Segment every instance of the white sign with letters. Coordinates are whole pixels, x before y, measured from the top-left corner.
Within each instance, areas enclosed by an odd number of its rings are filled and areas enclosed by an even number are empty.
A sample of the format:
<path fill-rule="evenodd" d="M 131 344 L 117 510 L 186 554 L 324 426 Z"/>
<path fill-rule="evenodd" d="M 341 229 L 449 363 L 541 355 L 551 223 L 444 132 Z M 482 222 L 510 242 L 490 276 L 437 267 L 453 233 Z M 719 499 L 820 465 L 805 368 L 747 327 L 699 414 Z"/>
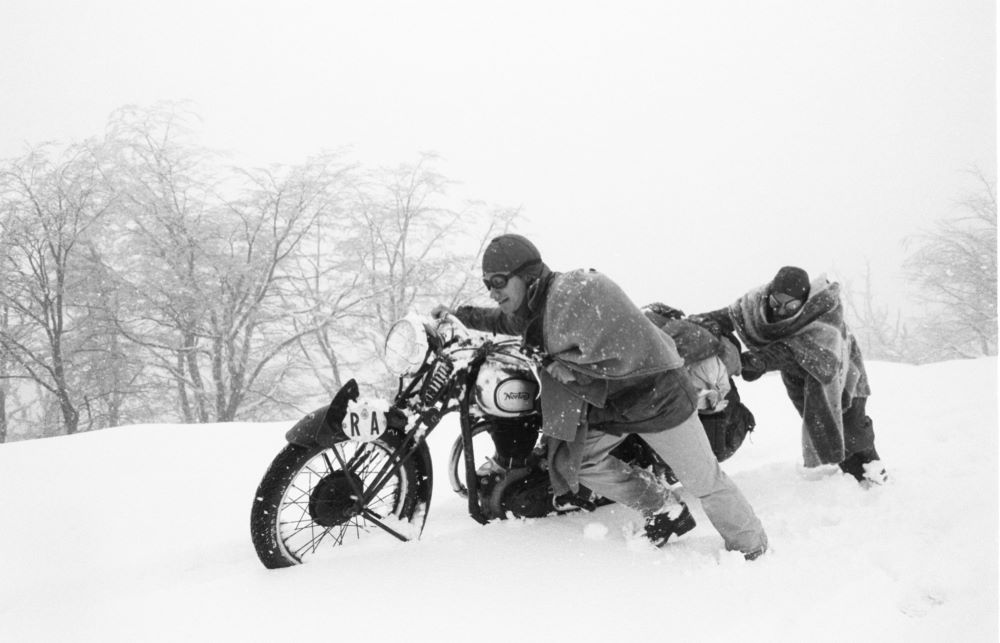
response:
<path fill-rule="evenodd" d="M 342 430 L 348 439 L 365 442 L 370 442 L 380 437 L 387 428 L 386 412 L 390 405 L 382 400 L 372 400 L 360 399 L 356 402 L 348 403 L 347 411 L 342 424 Z"/>

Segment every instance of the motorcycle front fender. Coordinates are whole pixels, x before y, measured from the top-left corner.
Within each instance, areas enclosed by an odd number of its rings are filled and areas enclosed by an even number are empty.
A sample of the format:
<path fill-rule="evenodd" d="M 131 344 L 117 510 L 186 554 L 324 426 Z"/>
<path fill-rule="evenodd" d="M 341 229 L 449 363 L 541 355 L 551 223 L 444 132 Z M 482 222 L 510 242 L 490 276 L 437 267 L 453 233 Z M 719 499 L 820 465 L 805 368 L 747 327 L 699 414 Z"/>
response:
<path fill-rule="evenodd" d="M 289 443 L 305 447 L 318 446 L 331 446 L 336 442 L 347 438 L 339 427 L 331 427 L 323 422 L 329 408 L 329 404 L 308 414 L 301 419 L 290 429 L 286 432 L 285 437 Z"/>
<path fill-rule="evenodd" d="M 286 434 L 286 439 L 289 443 L 307 447 L 316 445 L 325 447 L 329 447 L 347 438 L 341 427 L 347 412 L 348 402 L 357 400 L 359 396 L 359 390 L 355 380 L 351 379 L 337 392 L 330 404 L 308 414 L 293 426 Z"/>
<path fill-rule="evenodd" d="M 416 469 L 416 484 L 418 500 L 424 505 L 424 513 L 425 519 L 430 506 L 433 488 L 433 471 L 431 455 L 427 443 L 423 441 L 419 446 L 414 458 Z"/>

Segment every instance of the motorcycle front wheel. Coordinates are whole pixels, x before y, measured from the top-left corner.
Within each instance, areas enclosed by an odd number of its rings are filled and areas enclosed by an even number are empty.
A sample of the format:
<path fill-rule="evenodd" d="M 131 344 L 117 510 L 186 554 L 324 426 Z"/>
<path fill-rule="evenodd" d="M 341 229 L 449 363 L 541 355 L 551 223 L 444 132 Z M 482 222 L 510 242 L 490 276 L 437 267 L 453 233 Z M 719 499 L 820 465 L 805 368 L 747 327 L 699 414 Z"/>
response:
<path fill-rule="evenodd" d="M 418 505 L 414 464 L 409 460 L 382 481 L 380 474 L 396 449 L 394 445 L 380 438 L 371 442 L 342 441 L 330 448 L 289 444 L 275 457 L 258 487 L 251 513 L 251 534 L 256 553 L 265 567 L 273 569 L 300 564 L 338 549 L 380 537 L 407 540 L 408 525 L 413 521 Z M 365 503 L 358 502 L 359 495 L 372 497 Z M 375 494 L 371 494 L 374 483 L 381 485 Z"/>

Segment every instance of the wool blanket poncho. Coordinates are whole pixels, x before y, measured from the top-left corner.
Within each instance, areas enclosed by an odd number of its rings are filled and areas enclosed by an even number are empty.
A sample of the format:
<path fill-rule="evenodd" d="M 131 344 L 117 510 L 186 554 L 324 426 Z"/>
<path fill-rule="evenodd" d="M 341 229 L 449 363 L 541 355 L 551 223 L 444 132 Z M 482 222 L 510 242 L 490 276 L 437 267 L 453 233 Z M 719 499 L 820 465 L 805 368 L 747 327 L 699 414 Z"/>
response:
<path fill-rule="evenodd" d="M 855 397 L 868 397 L 870 390 L 859 347 L 844 322 L 839 285 L 820 277 L 811 284 L 810 293 L 800 312 L 791 318 L 768 323 L 765 314 L 769 285 L 750 291 L 729 307 L 729 315 L 741 340 L 752 351 L 760 353 L 769 365 L 778 362 L 786 389 L 803 418 L 802 431 L 803 460 L 806 467 L 842 462 L 845 456 L 844 433 L 842 413 Z"/>
<path fill-rule="evenodd" d="M 586 415 L 588 404 L 602 408 L 606 403 L 610 381 L 631 379 L 682 367 L 683 363 L 671 338 L 657 329 L 619 287 L 611 279 L 596 271 L 573 270 L 557 276 L 548 290 L 543 325 L 544 350 L 551 357 L 573 371 L 576 381 L 563 385 L 541 370 L 542 433 L 551 438 L 549 451 L 550 473 L 557 494 L 568 489 L 577 490 L 577 475 L 582 457 L 583 440 L 586 434 Z"/>

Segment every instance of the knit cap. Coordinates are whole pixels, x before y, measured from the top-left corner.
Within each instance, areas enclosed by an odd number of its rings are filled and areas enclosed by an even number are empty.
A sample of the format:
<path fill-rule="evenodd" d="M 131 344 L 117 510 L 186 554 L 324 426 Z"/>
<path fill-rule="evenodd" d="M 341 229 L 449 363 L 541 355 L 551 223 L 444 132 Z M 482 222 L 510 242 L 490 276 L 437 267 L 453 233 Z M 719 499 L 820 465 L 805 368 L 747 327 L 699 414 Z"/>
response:
<path fill-rule="evenodd" d="M 493 239 L 483 252 L 482 267 L 483 273 L 511 273 L 530 278 L 537 277 L 541 274 L 543 265 L 539 251 L 533 243 L 523 236 L 516 234 L 504 234 Z"/>
<path fill-rule="evenodd" d="M 784 266 L 777 273 L 771 283 L 770 294 L 780 293 L 802 300 L 807 298 L 810 288 L 808 273 L 804 270 L 800 268 L 792 266 Z"/>

